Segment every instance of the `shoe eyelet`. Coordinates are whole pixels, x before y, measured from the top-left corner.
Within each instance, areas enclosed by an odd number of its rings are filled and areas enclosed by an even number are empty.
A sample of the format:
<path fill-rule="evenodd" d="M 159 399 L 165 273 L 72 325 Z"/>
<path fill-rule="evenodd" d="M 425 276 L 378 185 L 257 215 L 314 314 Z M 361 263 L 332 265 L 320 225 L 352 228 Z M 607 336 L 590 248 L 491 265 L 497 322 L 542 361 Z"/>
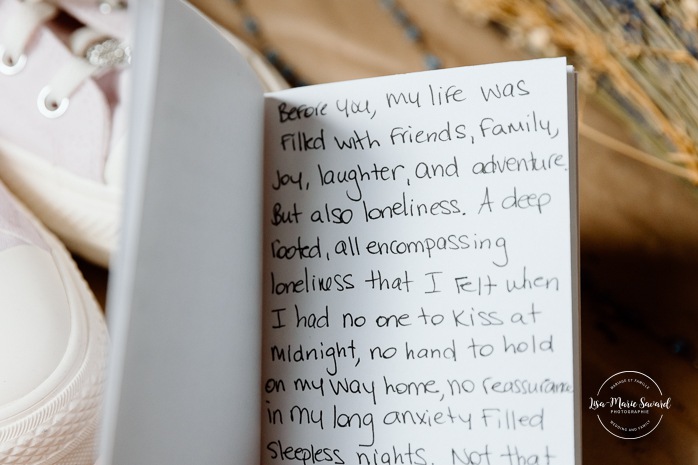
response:
<path fill-rule="evenodd" d="M 69 98 L 63 98 L 58 102 L 49 100 L 49 97 L 51 90 L 50 86 L 45 86 L 38 95 L 37 104 L 39 112 L 44 116 L 48 118 L 57 118 L 64 114 L 68 108 L 69 102 Z"/>
<path fill-rule="evenodd" d="M 15 59 L 8 54 L 4 46 L 0 46 L 0 73 L 4 74 L 9 76 L 18 74 L 24 67 L 28 58 L 25 54 L 21 54 L 20 56 Z"/>

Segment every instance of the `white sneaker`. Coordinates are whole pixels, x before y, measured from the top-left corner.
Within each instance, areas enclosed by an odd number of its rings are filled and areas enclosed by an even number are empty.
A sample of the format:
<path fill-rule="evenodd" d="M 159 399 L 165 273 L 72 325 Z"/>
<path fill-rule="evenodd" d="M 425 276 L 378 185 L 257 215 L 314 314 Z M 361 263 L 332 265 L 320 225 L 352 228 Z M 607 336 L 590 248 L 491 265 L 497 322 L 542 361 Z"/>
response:
<path fill-rule="evenodd" d="M 90 47 L 105 39 L 105 33 L 97 29 L 82 27 L 52 3 L 34 0 L 1 0 L 0 5 L 0 103 L 0 175 L 6 184 L 73 250 L 93 261 L 105 266 L 116 241 L 122 182 L 121 175 L 125 149 L 125 110 L 124 101 L 126 79 L 122 67 L 99 68 L 99 48 Z M 92 63 L 82 55 L 88 52 Z"/>
<path fill-rule="evenodd" d="M 0 0 L 0 150 L 0 178 L 72 251 L 102 266 L 107 266 L 119 232 L 121 201 L 126 148 L 126 99 L 128 92 L 128 67 L 114 66 L 98 69 L 83 56 L 91 44 L 104 40 L 123 54 L 128 54 L 127 42 L 129 18 L 125 0 Z M 222 31 L 243 54 L 257 72 L 266 90 L 278 90 L 288 86 L 274 69 L 237 39 Z M 88 54 L 93 63 L 102 55 Z"/>
<path fill-rule="evenodd" d="M 94 445 L 101 407 L 107 335 L 102 312 L 64 247 L 21 206 L 10 195 L 4 185 L 0 184 L 0 330 L 0 463 L 15 464 L 62 464 L 85 465 L 94 463 Z"/>

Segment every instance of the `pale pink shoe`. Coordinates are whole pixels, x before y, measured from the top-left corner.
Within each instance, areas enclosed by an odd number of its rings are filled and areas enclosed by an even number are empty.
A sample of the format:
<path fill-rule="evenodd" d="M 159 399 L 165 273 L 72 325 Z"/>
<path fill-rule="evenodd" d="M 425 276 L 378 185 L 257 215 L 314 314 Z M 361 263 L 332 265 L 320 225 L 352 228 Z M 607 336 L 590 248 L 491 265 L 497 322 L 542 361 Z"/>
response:
<path fill-rule="evenodd" d="M 126 39 L 125 12 L 115 11 L 114 22 L 103 19 L 99 26 L 111 25 L 108 32 L 91 27 L 79 28 L 77 23 L 63 28 L 65 13 L 51 3 L 32 0 L 0 0 L 0 48 L 2 55 L 0 72 L 0 175 L 10 188 L 73 250 L 93 261 L 105 265 L 113 248 L 118 228 L 123 162 L 125 150 L 125 115 L 126 75 L 123 66 L 110 66 L 128 62 L 128 47 L 122 43 Z M 110 65 L 100 69 L 99 60 L 108 54 L 100 43 L 115 47 Z M 76 0 L 71 8 L 87 17 Z"/>
<path fill-rule="evenodd" d="M 0 0 L 0 156 L 0 177 L 71 250 L 100 265 L 107 266 L 118 235 L 126 149 L 127 101 L 129 70 L 127 64 L 130 51 L 128 43 L 129 16 L 125 0 Z M 271 91 L 288 87 L 279 74 L 258 55 L 229 33 L 221 30 L 257 72 L 265 89 Z M 96 64 L 105 57 L 108 65 L 100 69 Z M 63 27 L 66 17 L 72 18 L 68 28 Z"/>
<path fill-rule="evenodd" d="M 103 315 L 68 253 L 62 244 L 13 199 L 5 187 L 0 183 L 0 329 L 0 463 L 41 465 L 58 464 L 88 465 L 94 463 L 94 448 L 101 407 L 107 335 Z"/>

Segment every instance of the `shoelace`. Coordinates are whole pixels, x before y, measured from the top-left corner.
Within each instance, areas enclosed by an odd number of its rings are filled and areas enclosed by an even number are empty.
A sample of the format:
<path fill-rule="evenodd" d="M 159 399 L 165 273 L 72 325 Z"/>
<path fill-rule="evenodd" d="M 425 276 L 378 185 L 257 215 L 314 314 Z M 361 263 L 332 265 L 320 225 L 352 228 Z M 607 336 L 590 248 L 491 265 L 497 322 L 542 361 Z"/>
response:
<path fill-rule="evenodd" d="M 85 80 L 111 68 L 128 64 L 130 60 L 130 49 L 127 45 L 87 27 L 83 27 L 73 32 L 70 38 L 70 46 L 74 55 L 40 92 L 37 103 L 40 112 L 46 117 L 53 118 L 61 116 L 67 109 L 69 102 L 69 98 Z"/>
<path fill-rule="evenodd" d="M 70 37 L 70 48 L 74 55 L 56 74 L 37 96 L 37 106 L 40 113 L 49 118 L 56 118 L 64 114 L 69 105 L 69 98 L 85 80 L 111 68 L 128 64 L 130 60 L 130 49 L 128 45 L 98 32 L 86 26 L 73 32 Z M 8 22 L 9 26 L 0 35 L 0 72 L 7 75 L 17 75 L 24 67 L 27 60 L 26 47 L 30 39 L 37 29 L 56 15 L 57 10 L 55 6 L 39 0 L 27 0 L 21 3 L 17 16 Z"/>
<path fill-rule="evenodd" d="M 21 3 L 16 17 L 6 22 L 0 37 L 0 72 L 7 75 L 14 75 L 18 73 L 24 68 L 27 58 L 25 51 L 27 44 L 34 33 L 41 25 L 57 14 L 57 8 L 53 5 L 40 1 L 27 0 Z"/>

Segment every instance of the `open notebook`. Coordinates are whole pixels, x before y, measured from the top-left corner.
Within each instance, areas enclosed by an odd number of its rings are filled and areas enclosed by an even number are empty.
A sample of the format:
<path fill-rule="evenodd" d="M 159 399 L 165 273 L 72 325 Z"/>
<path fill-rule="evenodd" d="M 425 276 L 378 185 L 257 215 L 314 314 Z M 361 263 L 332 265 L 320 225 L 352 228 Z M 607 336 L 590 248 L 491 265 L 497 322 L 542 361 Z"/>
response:
<path fill-rule="evenodd" d="M 122 244 L 113 266 L 108 306 L 113 342 L 101 461 L 116 464 L 547 464 L 580 463 L 576 161 L 576 94 L 574 74 L 562 59 L 547 59 L 442 70 L 298 88 L 264 95 L 253 72 L 216 28 L 185 2 L 139 1 L 135 45 L 130 160 Z"/>

